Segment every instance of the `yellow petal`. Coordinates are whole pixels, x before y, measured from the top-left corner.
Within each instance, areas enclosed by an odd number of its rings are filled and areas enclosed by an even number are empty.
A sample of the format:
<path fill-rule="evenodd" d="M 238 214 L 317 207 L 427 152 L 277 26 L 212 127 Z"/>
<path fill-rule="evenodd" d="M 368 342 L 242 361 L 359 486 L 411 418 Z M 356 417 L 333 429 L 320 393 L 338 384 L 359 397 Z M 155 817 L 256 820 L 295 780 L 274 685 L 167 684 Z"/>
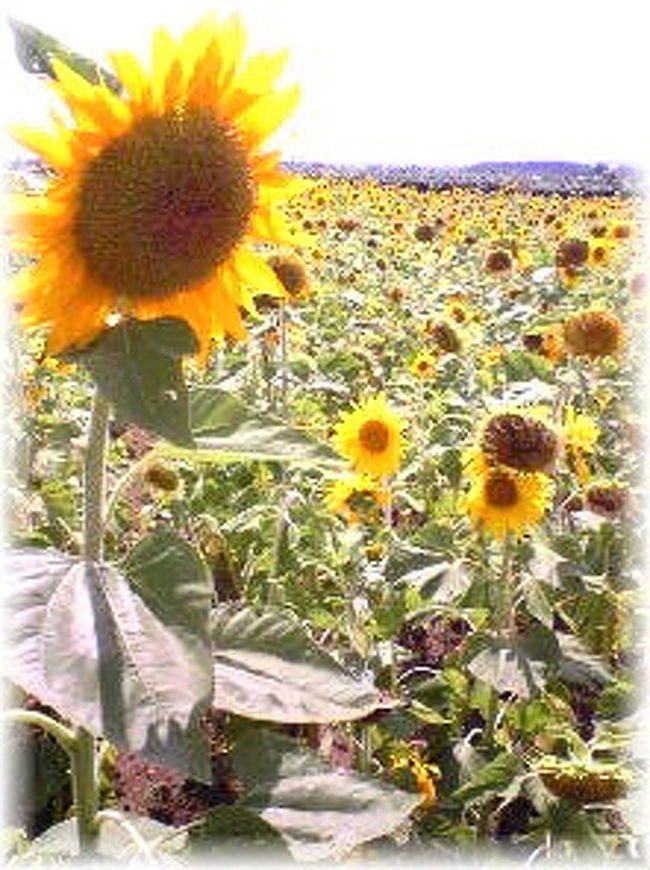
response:
<path fill-rule="evenodd" d="M 295 110 L 300 94 L 298 86 L 260 97 L 254 105 L 247 109 L 235 119 L 242 132 L 242 138 L 247 148 L 255 148 L 275 130 Z"/>
<path fill-rule="evenodd" d="M 16 125 L 10 129 L 10 133 L 16 141 L 39 155 L 53 168 L 59 170 L 65 170 L 72 162 L 72 153 L 70 147 L 69 140 L 54 136 L 40 129 Z"/>

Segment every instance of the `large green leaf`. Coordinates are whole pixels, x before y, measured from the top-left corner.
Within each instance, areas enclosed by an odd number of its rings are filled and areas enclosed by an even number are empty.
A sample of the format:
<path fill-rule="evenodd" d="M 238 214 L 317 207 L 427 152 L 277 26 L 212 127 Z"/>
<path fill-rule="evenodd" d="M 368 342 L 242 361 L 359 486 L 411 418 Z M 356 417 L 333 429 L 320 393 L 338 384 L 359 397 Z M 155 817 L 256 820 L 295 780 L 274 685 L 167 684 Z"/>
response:
<path fill-rule="evenodd" d="M 75 723 L 104 736 L 123 749 L 140 753 L 198 778 L 210 779 L 209 748 L 197 724 L 212 695 L 212 667 L 210 647 L 204 638 L 182 626 L 165 624 L 144 604 L 121 575 L 109 566 L 88 562 L 50 550 L 23 549 L 12 553 L 7 560 L 5 582 L 8 615 L 5 669 L 11 680 Z"/>
<path fill-rule="evenodd" d="M 215 387 L 207 387 L 194 390 L 190 393 L 191 430 L 197 445 L 202 451 L 206 451 L 217 461 L 240 459 L 265 460 L 298 463 L 342 470 L 345 466 L 339 456 L 327 445 L 320 442 L 308 432 L 290 426 L 279 419 L 250 407 L 233 395 Z"/>
<path fill-rule="evenodd" d="M 297 861 L 336 860 L 343 858 L 361 844 L 389 834 L 405 821 L 422 799 L 419 795 L 406 793 L 376 779 L 334 769 L 309 752 L 301 749 L 290 738 L 257 730 L 237 740 L 233 754 L 234 768 L 246 789 L 242 805 L 259 813 L 262 818 L 281 833 Z"/>
<path fill-rule="evenodd" d="M 215 861 L 223 863 L 227 858 L 245 858 L 248 863 L 269 858 L 282 859 L 285 865 L 292 863 L 287 847 L 279 832 L 253 811 L 240 805 L 220 806 L 211 809 L 198 825 L 194 825 L 188 832 L 188 853 L 198 858 L 212 857 Z"/>
<path fill-rule="evenodd" d="M 557 638 L 561 652 L 559 664 L 559 673 L 563 680 L 571 684 L 585 684 L 589 683 L 606 684 L 613 680 L 612 672 L 607 662 L 602 658 L 588 651 L 580 639 L 571 635 L 558 633 Z"/>
<path fill-rule="evenodd" d="M 17 57 L 24 69 L 29 73 L 44 74 L 54 78 L 51 60 L 57 58 L 91 83 L 96 84 L 103 82 L 116 93 L 120 93 L 121 85 L 117 77 L 92 60 L 73 51 L 58 40 L 29 24 L 9 18 L 9 23 L 13 31 Z"/>
<path fill-rule="evenodd" d="M 166 625 L 184 628 L 209 642 L 209 619 L 214 590 L 213 580 L 208 569 L 199 552 L 188 542 L 169 529 L 160 528 L 141 540 L 129 554 L 124 569 L 129 581 L 152 612 Z"/>
<path fill-rule="evenodd" d="M 189 424 L 188 394 L 182 371 L 182 356 L 196 352 L 198 346 L 194 333 L 183 320 L 163 318 L 158 320 L 144 322 L 128 319 L 103 332 L 97 340 L 84 349 L 67 353 L 64 358 L 81 363 L 88 369 L 102 395 L 112 404 L 118 416 L 154 433 L 179 446 L 188 447 L 194 446 Z"/>
<path fill-rule="evenodd" d="M 517 756 L 507 752 L 502 752 L 496 758 L 482 766 L 472 775 L 471 779 L 451 794 L 447 800 L 465 806 L 489 793 L 500 793 L 508 789 L 515 777 L 521 771 L 521 763 Z"/>
<path fill-rule="evenodd" d="M 357 719 L 368 715 L 380 705 L 379 695 L 373 684 L 350 675 L 330 654 L 311 639 L 293 616 L 276 608 L 257 609 L 232 603 L 221 605 L 213 616 L 212 637 L 214 659 L 215 705 L 249 718 L 281 722 L 328 722 Z"/>
<path fill-rule="evenodd" d="M 121 817 L 139 837 L 142 843 L 137 843 L 129 831 L 112 819 L 106 819 L 101 824 L 97 848 L 99 858 L 110 859 L 110 864 L 117 862 L 127 862 L 133 866 L 152 866 L 156 857 L 155 865 L 164 861 L 160 853 L 166 853 L 165 864 L 172 861 L 171 855 L 182 851 L 187 841 L 187 834 L 155 820 L 124 812 Z M 68 819 L 49 828 L 32 842 L 26 851 L 12 860 L 11 866 L 26 866 L 31 867 L 63 863 L 79 857 L 79 845 L 76 819 Z M 148 854 L 142 853 L 145 848 Z M 137 860 L 137 865 L 131 863 Z"/>
<path fill-rule="evenodd" d="M 524 699 L 536 694 L 544 684 L 545 663 L 533 658 L 523 644 L 516 641 L 485 636 L 481 637 L 475 636 L 470 648 L 480 648 L 479 652 L 470 659 L 468 666 L 469 671 L 476 677 L 492 686 L 498 693 L 511 692 Z"/>

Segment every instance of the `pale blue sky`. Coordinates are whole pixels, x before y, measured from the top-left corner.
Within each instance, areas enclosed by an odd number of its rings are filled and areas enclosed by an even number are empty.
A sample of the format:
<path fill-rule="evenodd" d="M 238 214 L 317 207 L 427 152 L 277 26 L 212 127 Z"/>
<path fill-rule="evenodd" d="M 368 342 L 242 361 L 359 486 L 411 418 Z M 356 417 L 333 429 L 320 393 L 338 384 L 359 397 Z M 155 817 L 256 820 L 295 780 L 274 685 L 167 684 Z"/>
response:
<path fill-rule="evenodd" d="M 478 0 L 443 3 L 432 0 L 372 0 L 223 0 L 217 4 L 202 0 L 144 3 L 133 0 L 104 0 L 100 3 L 75 0 L 11 0 L 4 4 L 8 14 L 38 26 L 80 51 L 101 60 L 109 49 L 127 48 L 146 53 L 151 32 L 161 24 L 180 32 L 211 7 L 220 14 L 240 9 L 253 48 L 273 50 L 287 45 L 292 55 L 285 80 L 301 84 L 302 103 L 277 140 L 287 157 L 332 161 L 456 165 L 483 160 L 564 160 L 646 163 L 650 143 L 647 136 L 646 51 L 647 33 L 642 15 L 645 0 L 621 0 L 605 7 L 590 0 Z M 46 87 L 22 71 L 14 58 L 11 36 L 5 26 L 0 37 L 0 56 L 5 57 L 3 106 L 4 122 L 44 122 L 47 112 Z"/>

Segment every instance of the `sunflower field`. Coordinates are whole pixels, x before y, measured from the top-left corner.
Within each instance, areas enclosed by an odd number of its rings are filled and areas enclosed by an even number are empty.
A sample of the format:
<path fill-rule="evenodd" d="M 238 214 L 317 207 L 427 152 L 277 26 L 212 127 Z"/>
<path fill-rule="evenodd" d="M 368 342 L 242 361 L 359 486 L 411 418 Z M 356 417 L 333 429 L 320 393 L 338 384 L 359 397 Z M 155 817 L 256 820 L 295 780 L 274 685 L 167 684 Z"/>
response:
<path fill-rule="evenodd" d="M 333 174 L 297 179 L 258 146 L 292 106 L 295 95 L 271 90 L 282 59 L 239 67 L 235 25 L 203 22 L 179 41 L 157 35 L 151 83 L 131 57 L 116 55 L 110 82 L 54 52 L 53 74 L 77 126 L 19 136 L 42 160 L 30 173 L 9 173 L 16 218 L 10 229 L 16 322 L 9 331 L 7 394 L 11 450 L 7 497 L 5 733 L 10 769 L 4 848 L 7 867 L 76 860 L 79 854 L 158 865 L 269 859 L 281 863 L 430 861 L 455 867 L 478 855 L 484 865 L 509 859 L 516 865 L 647 863 L 640 798 L 645 772 L 633 746 L 640 722 L 642 485 L 642 429 L 638 387 L 647 291 L 641 248 L 642 200 L 638 194 L 534 194 L 517 188 L 430 187 Z"/>

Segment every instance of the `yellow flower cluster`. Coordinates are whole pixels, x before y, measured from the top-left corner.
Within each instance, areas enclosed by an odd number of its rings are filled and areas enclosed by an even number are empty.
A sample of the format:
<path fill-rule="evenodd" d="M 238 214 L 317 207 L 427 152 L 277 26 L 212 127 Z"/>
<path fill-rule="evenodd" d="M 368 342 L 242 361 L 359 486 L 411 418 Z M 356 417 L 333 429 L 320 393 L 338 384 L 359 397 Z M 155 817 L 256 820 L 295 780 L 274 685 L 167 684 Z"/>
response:
<path fill-rule="evenodd" d="M 341 455 L 350 461 L 354 474 L 335 482 L 327 497 L 327 504 L 334 511 L 342 514 L 351 522 L 358 522 L 359 514 L 351 501 L 367 495 L 379 506 L 388 507 L 390 497 L 384 480 L 399 468 L 404 447 L 403 431 L 404 423 L 400 416 L 389 406 L 384 396 L 379 395 L 364 402 L 354 409 L 344 414 L 336 426 L 333 437 L 333 445 Z"/>

